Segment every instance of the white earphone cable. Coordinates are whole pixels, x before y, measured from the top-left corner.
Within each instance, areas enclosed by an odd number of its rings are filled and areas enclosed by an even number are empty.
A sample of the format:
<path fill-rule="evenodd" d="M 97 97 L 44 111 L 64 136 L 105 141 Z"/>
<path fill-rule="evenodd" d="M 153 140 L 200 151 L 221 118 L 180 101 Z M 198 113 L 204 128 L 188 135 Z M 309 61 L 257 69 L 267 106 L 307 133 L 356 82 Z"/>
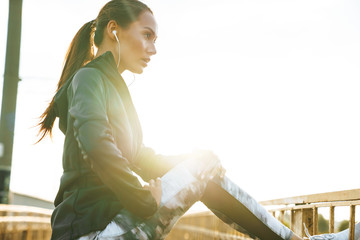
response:
<path fill-rule="evenodd" d="M 116 34 L 117 33 L 116 30 L 113 30 L 112 32 L 114 35 L 118 44 L 118 55 L 117 68 L 119 67 L 120 59 L 120 43 L 118 38 Z M 135 81 L 135 76 L 133 73 L 133 80 L 128 86 L 128 87 L 132 85 Z"/>
<path fill-rule="evenodd" d="M 120 43 L 118 38 L 116 34 L 116 32 L 114 29 L 113 33 L 115 37 L 118 44 L 118 56 L 117 69 L 119 67 L 120 59 Z"/>
<path fill-rule="evenodd" d="M 134 83 L 136 79 L 135 78 L 135 74 L 133 73 L 132 72 L 133 78 L 132 82 L 128 85 L 127 86 L 129 87 Z"/>

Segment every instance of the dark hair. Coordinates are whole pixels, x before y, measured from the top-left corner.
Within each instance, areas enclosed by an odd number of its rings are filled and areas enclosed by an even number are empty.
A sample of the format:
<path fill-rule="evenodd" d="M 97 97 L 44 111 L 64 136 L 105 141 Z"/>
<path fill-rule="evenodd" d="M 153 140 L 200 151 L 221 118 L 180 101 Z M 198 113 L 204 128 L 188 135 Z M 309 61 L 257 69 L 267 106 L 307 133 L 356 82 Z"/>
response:
<path fill-rule="evenodd" d="M 94 58 L 93 44 L 94 46 L 99 47 L 103 39 L 104 31 L 107 25 L 110 20 L 115 20 L 118 25 L 122 28 L 125 29 L 133 22 L 137 20 L 140 14 L 144 11 L 152 12 L 148 6 L 137 0 L 112 0 L 103 6 L 96 19 L 84 24 L 76 34 L 71 43 L 66 54 L 63 68 L 61 76 L 57 86 L 57 91 L 61 88 L 76 71 Z M 45 111 L 40 117 L 40 123 L 37 125 L 40 126 L 39 132 L 40 138 L 38 141 L 39 143 L 47 134 L 52 135 L 52 130 L 56 116 L 54 105 L 55 96 L 54 96 Z"/>

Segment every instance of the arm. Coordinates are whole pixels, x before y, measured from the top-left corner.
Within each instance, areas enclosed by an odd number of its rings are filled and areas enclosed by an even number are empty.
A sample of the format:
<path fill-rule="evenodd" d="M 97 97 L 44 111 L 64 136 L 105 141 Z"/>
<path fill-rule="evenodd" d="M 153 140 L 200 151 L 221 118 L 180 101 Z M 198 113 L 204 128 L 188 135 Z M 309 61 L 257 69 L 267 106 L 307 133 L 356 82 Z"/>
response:
<path fill-rule="evenodd" d="M 138 175 L 142 177 L 144 181 L 148 181 L 151 179 L 155 179 L 162 176 L 179 163 L 189 158 L 190 154 L 185 154 L 173 156 L 167 156 L 156 154 L 154 150 L 148 147 L 142 146 L 142 147 L 137 156 L 135 166 L 133 169 Z"/>
<path fill-rule="evenodd" d="M 152 149 L 143 146 L 137 157 L 135 166 L 134 171 L 139 175 L 146 181 L 157 178 L 162 176 L 175 166 L 181 162 L 187 160 L 196 166 L 200 165 L 201 167 L 194 167 L 199 169 L 199 172 L 195 173 L 200 177 L 203 178 L 208 174 L 212 179 L 215 175 L 219 175 L 222 179 L 224 177 L 226 170 L 223 168 L 219 159 L 212 151 L 204 150 L 194 150 L 193 152 L 186 154 L 171 156 L 165 156 L 156 154 Z M 214 168 L 210 166 L 216 165 L 217 166 Z"/>
<path fill-rule="evenodd" d="M 74 120 L 74 128 L 75 136 L 81 150 L 84 159 L 90 163 L 92 169 L 106 186 L 110 189 L 127 209 L 136 215 L 142 217 L 147 217 L 153 215 L 157 209 L 157 205 L 149 190 L 144 189 L 130 169 L 128 160 L 123 157 L 121 152 L 117 147 L 114 141 L 106 112 L 105 91 L 100 73 L 94 69 L 81 69 L 75 76 L 72 82 L 73 97 L 70 103 L 69 113 Z"/>

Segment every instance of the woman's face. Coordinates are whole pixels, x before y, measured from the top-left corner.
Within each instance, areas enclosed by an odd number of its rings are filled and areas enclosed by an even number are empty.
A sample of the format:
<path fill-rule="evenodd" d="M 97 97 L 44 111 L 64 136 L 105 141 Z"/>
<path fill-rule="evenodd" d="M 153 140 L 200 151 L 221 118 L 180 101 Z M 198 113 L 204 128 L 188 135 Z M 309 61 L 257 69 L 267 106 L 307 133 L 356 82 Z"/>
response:
<path fill-rule="evenodd" d="M 142 73 L 144 68 L 146 67 L 152 55 L 156 54 L 155 41 L 157 37 L 157 25 L 155 20 L 152 14 L 148 11 L 144 11 L 144 12 L 140 14 L 138 20 L 130 24 L 127 29 L 122 29 L 119 35 L 120 47 L 120 59 L 119 70 L 121 71 L 128 70 L 135 73 Z"/>

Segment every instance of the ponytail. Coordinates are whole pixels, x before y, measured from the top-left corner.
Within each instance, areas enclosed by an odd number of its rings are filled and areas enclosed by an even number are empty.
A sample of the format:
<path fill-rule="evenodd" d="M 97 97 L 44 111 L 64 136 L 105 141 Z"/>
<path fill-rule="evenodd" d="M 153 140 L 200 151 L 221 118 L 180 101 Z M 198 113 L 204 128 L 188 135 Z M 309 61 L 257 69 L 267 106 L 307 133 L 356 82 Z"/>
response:
<path fill-rule="evenodd" d="M 94 58 L 93 39 L 93 35 L 95 28 L 95 19 L 82 26 L 73 39 L 69 47 L 65 57 L 64 64 L 61 76 L 59 81 L 57 85 L 57 92 L 68 80 L 75 72 L 83 66 Z M 52 130 L 56 116 L 56 112 L 54 106 L 55 94 L 48 106 L 44 112 L 40 117 L 40 123 L 37 125 L 40 126 L 39 132 L 40 138 L 37 143 L 41 141 L 48 133 L 52 137 Z"/>
<path fill-rule="evenodd" d="M 96 19 L 85 24 L 82 27 L 77 33 L 71 43 L 65 57 L 63 70 L 57 87 L 57 92 L 76 71 L 94 58 L 93 45 L 99 47 L 103 39 L 103 32 L 110 20 L 115 20 L 119 26 L 125 29 L 138 18 L 141 12 L 146 11 L 152 12 L 148 6 L 138 0 L 111 0 L 103 6 Z M 56 112 L 54 104 L 55 95 L 48 107 L 40 117 L 40 123 L 37 125 L 40 126 L 39 133 L 40 139 L 37 141 L 40 142 L 47 134 L 52 135 L 52 130 L 56 116 Z"/>

